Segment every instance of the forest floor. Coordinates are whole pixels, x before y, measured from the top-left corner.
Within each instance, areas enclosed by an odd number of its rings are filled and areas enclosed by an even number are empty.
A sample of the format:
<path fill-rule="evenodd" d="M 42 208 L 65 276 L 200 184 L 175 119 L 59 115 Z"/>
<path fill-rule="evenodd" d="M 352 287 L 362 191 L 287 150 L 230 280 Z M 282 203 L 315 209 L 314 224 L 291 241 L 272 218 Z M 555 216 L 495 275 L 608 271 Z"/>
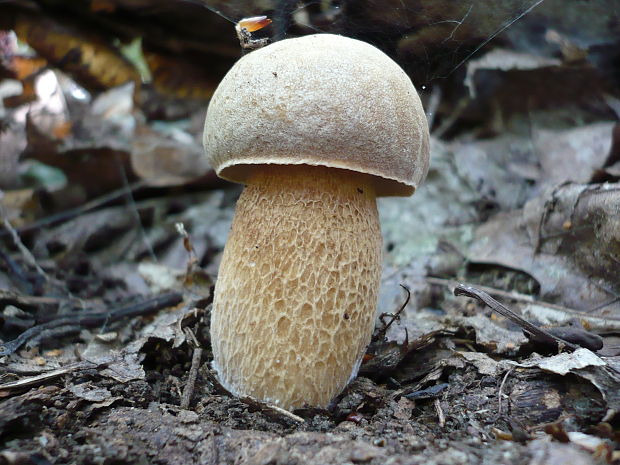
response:
<path fill-rule="evenodd" d="M 212 370 L 209 325 L 214 282 L 241 187 L 219 181 L 206 162 L 201 142 L 207 103 L 218 81 L 241 53 L 231 22 L 261 11 L 254 2 L 206 2 L 209 9 L 176 1 L 173 8 L 151 1 L 78 2 L 66 8 L 48 0 L 0 2 L 0 424 L 0 464 L 92 463 L 227 464 L 570 464 L 620 463 L 620 102 L 618 47 L 620 12 L 611 0 L 508 2 L 505 9 L 489 4 L 483 13 L 464 2 L 447 2 L 442 13 L 411 0 L 383 10 L 376 1 L 309 4 L 280 24 L 277 8 L 264 10 L 274 18 L 274 33 L 342 32 L 377 44 L 404 67 L 420 92 L 431 127 L 431 168 L 424 184 L 413 197 L 378 199 L 385 254 L 375 333 L 359 375 L 327 409 L 309 408 L 288 412 L 250 398 L 236 398 L 220 386 Z"/>

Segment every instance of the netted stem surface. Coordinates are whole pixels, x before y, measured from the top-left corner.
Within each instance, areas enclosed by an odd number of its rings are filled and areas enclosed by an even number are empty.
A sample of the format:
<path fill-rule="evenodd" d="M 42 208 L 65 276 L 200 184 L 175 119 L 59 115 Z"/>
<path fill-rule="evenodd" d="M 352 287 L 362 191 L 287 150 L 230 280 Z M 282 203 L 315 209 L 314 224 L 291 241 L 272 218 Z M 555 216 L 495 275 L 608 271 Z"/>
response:
<path fill-rule="evenodd" d="M 223 384 L 235 394 L 252 396 L 289 409 L 305 406 L 324 406 L 343 389 L 356 370 L 372 333 L 381 269 L 382 242 L 374 192 L 369 177 L 348 171 L 308 166 L 272 166 L 258 169 L 244 190 L 238 202 L 232 228 L 224 253 L 216 285 L 211 324 L 214 365 Z"/>

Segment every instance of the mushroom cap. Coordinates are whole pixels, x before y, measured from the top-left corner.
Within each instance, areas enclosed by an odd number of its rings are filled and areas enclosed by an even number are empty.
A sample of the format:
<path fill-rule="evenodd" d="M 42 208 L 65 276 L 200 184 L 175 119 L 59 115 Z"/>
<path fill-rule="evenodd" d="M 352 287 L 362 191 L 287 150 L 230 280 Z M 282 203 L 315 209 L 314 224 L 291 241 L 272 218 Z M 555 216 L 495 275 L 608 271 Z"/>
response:
<path fill-rule="evenodd" d="M 220 177 L 236 182 L 245 183 L 256 165 L 275 164 L 302 164 L 337 168 L 370 174 L 378 196 L 411 195 L 427 175 L 429 160 L 429 144 L 428 123 L 419 97 L 409 77 L 395 62 L 377 48 L 364 42 L 338 35 L 316 34 L 277 42 L 246 55 L 235 64 L 220 83 L 210 102 L 206 118 L 203 142 L 210 163 Z"/>

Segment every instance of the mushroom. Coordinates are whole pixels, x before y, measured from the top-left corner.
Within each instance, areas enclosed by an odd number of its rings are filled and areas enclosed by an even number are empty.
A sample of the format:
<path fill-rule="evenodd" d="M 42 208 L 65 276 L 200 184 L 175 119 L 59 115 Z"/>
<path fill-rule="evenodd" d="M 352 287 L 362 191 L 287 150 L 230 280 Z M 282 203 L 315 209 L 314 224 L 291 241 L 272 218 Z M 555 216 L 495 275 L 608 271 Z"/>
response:
<path fill-rule="evenodd" d="M 223 79 L 213 96 L 205 119 L 204 145 L 209 160 L 219 177 L 246 185 L 239 199 L 217 278 L 211 317 L 211 339 L 215 370 L 222 385 L 236 395 L 249 396 L 289 409 L 310 406 L 325 407 L 355 377 L 372 334 L 382 263 L 382 240 L 376 204 L 376 196 L 411 195 L 427 174 L 429 159 L 428 124 L 418 94 L 405 72 L 384 53 L 367 43 L 337 35 L 319 34 L 276 42 L 241 58 Z"/>

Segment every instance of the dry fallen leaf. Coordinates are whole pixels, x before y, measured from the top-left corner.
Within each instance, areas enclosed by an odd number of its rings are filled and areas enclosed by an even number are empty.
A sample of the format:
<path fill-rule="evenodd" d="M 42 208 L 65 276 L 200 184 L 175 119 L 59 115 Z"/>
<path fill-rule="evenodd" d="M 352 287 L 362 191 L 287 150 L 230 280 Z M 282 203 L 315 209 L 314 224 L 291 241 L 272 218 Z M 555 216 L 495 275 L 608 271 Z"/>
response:
<path fill-rule="evenodd" d="M 138 124 L 132 144 L 131 161 L 132 167 L 136 174 L 150 185 L 159 187 L 185 184 L 195 180 L 206 174 L 210 169 L 202 147 L 194 141 L 190 135 L 180 130 L 166 134 L 152 129 L 146 125 Z"/>
<path fill-rule="evenodd" d="M 100 90 L 116 86 L 132 80 L 138 86 L 140 83 L 139 75 L 127 60 L 123 58 L 119 51 L 91 32 L 77 29 L 74 24 L 62 24 L 47 17 L 30 12 L 29 14 L 17 14 L 14 29 L 20 39 L 28 44 L 50 63 L 71 74 L 79 82 L 86 87 Z"/>
<path fill-rule="evenodd" d="M 545 300 L 555 300 L 568 307 L 578 310 L 589 310 L 597 308 L 603 312 L 620 312 L 620 302 L 617 298 L 618 288 L 617 276 L 620 269 L 620 216 L 618 210 L 620 203 L 620 184 L 583 185 L 567 184 L 546 192 L 528 202 L 523 209 L 499 214 L 477 229 L 476 237 L 469 250 L 468 255 L 473 263 L 496 264 L 528 273 L 540 283 L 540 295 Z"/>

